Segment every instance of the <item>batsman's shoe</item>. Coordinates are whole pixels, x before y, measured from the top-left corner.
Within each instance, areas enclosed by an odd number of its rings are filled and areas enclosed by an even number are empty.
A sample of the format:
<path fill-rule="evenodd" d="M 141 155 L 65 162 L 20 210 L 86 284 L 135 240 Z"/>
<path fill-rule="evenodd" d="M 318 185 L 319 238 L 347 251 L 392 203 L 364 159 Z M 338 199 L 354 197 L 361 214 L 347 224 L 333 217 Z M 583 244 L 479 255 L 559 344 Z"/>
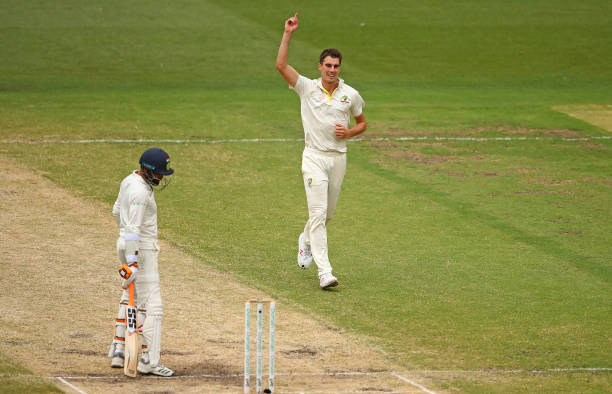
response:
<path fill-rule="evenodd" d="M 159 363 L 157 366 L 153 367 L 148 363 L 146 363 L 141 360 L 140 359 L 137 369 L 139 373 L 146 374 L 150 374 L 165 377 L 169 377 L 173 375 L 174 371 L 164 366 L 163 364 Z"/>
<path fill-rule="evenodd" d="M 299 237 L 298 244 L 298 254 L 297 258 L 298 264 L 302 269 L 307 269 L 312 263 L 313 259 L 312 254 L 310 249 L 304 240 L 304 233 L 301 233 Z"/>
<path fill-rule="evenodd" d="M 320 286 L 323 290 L 330 287 L 334 287 L 338 285 L 338 281 L 336 277 L 334 277 L 331 273 L 328 273 L 321 275 L 319 279 L 320 281 Z"/>
<path fill-rule="evenodd" d="M 114 368 L 123 368 L 124 366 L 124 354 L 121 352 L 115 352 L 112 357 L 111 360 L 111 367 Z"/>

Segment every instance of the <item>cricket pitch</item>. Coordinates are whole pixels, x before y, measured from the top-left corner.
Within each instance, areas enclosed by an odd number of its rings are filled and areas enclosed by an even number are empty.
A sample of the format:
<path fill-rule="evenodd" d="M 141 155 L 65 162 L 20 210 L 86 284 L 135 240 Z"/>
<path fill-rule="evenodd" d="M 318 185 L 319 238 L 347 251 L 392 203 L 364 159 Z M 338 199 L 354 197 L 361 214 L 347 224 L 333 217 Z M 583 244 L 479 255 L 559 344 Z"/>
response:
<path fill-rule="evenodd" d="M 3 205 L 0 221 L 1 230 L 0 245 L 5 254 L 4 272 L 0 279 L 3 292 L 0 303 L 3 334 L 0 343 L 0 353 L 68 392 L 105 393 L 132 391 L 197 393 L 208 392 L 242 392 L 244 309 L 244 300 L 251 298 L 264 298 L 269 296 L 239 283 L 228 274 L 212 269 L 179 249 L 161 242 L 160 271 L 164 312 L 162 346 L 162 362 L 177 373 L 173 378 L 142 376 L 127 378 L 121 369 L 112 369 L 107 354 L 112 335 L 120 290 L 115 248 L 117 230 L 109 207 L 77 196 L 0 155 L 0 173 L 5 180 L 0 195 Z M 437 387 L 432 378 L 404 373 L 380 351 L 371 348 L 366 339 L 357 337 L 329 324 L 308 316 L 285 300 L 277 300 L 276 327 L 276 392 L 428 392 L 426 387 Z"/>

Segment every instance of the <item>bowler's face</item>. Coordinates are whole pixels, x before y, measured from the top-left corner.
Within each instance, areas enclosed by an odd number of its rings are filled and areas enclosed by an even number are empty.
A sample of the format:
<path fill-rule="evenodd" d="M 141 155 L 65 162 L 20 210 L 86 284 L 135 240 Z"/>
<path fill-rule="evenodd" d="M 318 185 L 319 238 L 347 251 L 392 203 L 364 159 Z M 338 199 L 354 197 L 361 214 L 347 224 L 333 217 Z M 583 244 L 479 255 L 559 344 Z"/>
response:
<path fill-rule="evenodd" d="M 338 81 L 338 75 L 340 71 L 340 59 L 328 56 L 323 59 L 323 62 L 318 65 L 319 70 L 321 73 L 321 77 L 324 82 L 328 84 L 336 84 Z"/>

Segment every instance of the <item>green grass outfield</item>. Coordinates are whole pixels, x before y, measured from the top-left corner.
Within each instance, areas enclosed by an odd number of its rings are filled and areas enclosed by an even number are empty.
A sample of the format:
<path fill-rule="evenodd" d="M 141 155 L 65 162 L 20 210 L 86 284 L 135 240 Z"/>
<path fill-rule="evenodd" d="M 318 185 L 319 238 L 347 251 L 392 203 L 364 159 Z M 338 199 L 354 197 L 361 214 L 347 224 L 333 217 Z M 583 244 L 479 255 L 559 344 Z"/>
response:
<path fill-rule="evenodd" d="M 612 104 L 611 3 L 606 1 L 451 1 L 313 2 L 298 6 L 279 1 L 178 1 L 172 2 L 0 1 L 0 153 L 42 172 L 55 182 L 87 198 L 113 204 L 120 180 L 135 166 L 147 143 L 51 143 L 58 140 L 106 139 L 179 139 L 193 142 L 156 144 L 171 153 L 176 174 L 172 187 L 158 195 L 161 236 L 217 268 L 234 273 L 237 279 L 289 301 L 346 329 L 367 336 L 407 370 L 482 371 L 476 376 L 457 372 L 440 388 L 470 392 L 609 392 L 612 388 L 611 370 L 612 142 L 610 132 L 551 109 L 555 106 Z M 369 140 L 349 143 L 349 165 L 337 212 L 329 227 L 330 255 L 341 286 L 333 291 L 319 291 L 314 271 L 300 271 L 295 263 L 296 241 L 308 214 L 299 171 L 303 145 L 298 100 L 273 67 L 284 20 L 299 10 L 301 27 L 293 38 L 290 63 L 306 76 L 317 77 L 316 63 L 320 49 L 336 45 L 344 52 L 343 77 L 365 97 Z M 264 139 L 260 142 L 203 143 L 203 140 Z"/>

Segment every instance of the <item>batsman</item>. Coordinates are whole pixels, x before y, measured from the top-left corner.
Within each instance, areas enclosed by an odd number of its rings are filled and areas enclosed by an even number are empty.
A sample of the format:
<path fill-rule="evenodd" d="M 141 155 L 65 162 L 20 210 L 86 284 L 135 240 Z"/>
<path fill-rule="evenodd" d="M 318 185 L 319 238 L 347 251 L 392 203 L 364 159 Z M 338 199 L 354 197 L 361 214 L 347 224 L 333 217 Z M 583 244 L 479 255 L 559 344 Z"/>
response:
<path fill-rule="evenodd" d="M 132 342 L 133 350 L 126 342 L 126 334 L 129 339 L 131 335 L 126 332 L 126 311 L 131 310 L 127 303 L 130 299 L 128 289 L 133 285 L 133 297 L 137 311 L 137 325 L 142 347 L 142 356 L 137 365 L 137 371 L 143 374 L 152 374 L 164 377 L 172 376 L 175 372 L 161 364 L 162 305 L 158 265 L 159 247 L 157 241 L 157 207 L 154 197 L 154 191 L 161 191 L 169 184 L 174 170 L 168 167 L 170 156 L 160 148 L 152 148 L 145 151 L 139 159 L 140 169 L 134 171 L 121 182 L 119 193 L 112 212 L 119 227 L 119 237 L 117 241 L 117 253 L 121 266 L 119 270 L 123 291 L 120 301 L 115 327 L 115 335 L 110 348 L 111 368 L 122 368 L 130 362 L 136 363 L 138 356 L 137 342 Z"/>

